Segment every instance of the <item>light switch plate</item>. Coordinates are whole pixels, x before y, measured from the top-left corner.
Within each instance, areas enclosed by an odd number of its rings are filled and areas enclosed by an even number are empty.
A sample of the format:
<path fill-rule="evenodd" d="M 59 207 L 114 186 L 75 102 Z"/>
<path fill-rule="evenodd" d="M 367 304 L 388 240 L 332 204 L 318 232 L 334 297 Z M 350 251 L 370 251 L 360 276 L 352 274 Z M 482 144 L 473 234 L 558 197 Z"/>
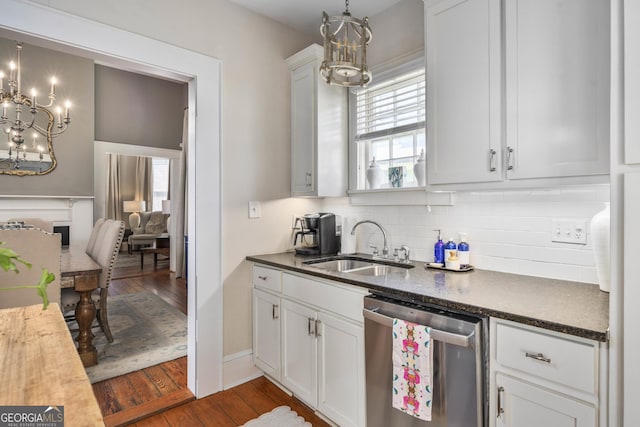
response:
<path fill-rule="evenodd" d="M 261 216 L 261 203 L 257 201 L 249 201 L 248 208 L 248 214 L 249 218 L 260 218 Z"/>
<path fill-rule="evenodd" d="M 552 238 L 552 242 L 568 243 L 586 245 L 587 243 L 587 219 L 552 219 L 552 225 L 551 230 Z"/>

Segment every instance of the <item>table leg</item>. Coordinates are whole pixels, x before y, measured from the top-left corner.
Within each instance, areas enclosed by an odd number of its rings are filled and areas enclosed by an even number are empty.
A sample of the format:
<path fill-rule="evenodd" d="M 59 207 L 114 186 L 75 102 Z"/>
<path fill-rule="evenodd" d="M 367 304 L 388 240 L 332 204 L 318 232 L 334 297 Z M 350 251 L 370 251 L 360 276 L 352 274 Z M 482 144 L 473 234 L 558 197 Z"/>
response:
<path fill-rule="evenodd" d="M 85 368 L 97 364 L 97 351 L 92 342 L 94 336 L 92 333 L 91 327 L 96 314 L 96 309 L 91 297 L 92 291 L 83 291 L 79 292 L 80 300 L 75 309 L 75 315 L 79 328 L 79 333 L 75 340 L 78 342 L 78 352 Z"/>
<path fill-rule="evenodd" d="M 154 252 L 154 268 L 157 268 L 158 254 L 157 252 Z"/>
<path fill-rule="evenodd" d="M 141 251 L 140 254 L 140 268 L 143 269 L 144 257 L 144 251 Z"/>

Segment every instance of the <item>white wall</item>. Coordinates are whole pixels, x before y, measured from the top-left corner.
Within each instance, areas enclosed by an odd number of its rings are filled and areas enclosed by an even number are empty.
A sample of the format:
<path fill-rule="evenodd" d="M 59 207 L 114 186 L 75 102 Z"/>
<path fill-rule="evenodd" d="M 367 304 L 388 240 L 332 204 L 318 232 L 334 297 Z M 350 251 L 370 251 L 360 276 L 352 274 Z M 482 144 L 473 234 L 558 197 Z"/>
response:
<path fill-rule="evenodd" d="M 312 42 L 297 32 L 238 6 L 226 0 L 188 0 L 180 2 L 161 0 L 90 2 L 79 0 L 40 0 L 42 4 L 218 58 L 223 62 L 223 233 L 224 327 L 224 354 L 228 355 L 251 348 L 251 309 L 249 268 L 243 257 L 249 254 L 280 251 L 286 247 L 284 237 L 289 232 L 291 211 L 302 202 L 282 200 L 289 196 L 290 157 L 289 128 L 289 74 L 284 59 Z M 249 200 L 263 201 L 262 218 L 250 221 L 247 217 L 247 204 Z"/>
<path fill-rule="evenodd" d="M 466 232 L 471 249 L 471 263 L 478 268 L 513 273 L 591 283 L 598 283 L 590 234 L 587 235 L 587 245 L 580 245 L 552 242 L 552 219 L 586 219 L 588 223 L 592 216 L 604 207 L 604 202 L 609 202 L 609 185 L 592 185 L 588 186 L 532 190 L 473 192 L 456 192 L 454 206 L 433 206 L 430 211 L 426 206 L 350 206 L 347 199 L 326 199 L 322 210 L 338 213 L 352 224 L 361 219 L 372 219 L 380 222 L 390 235 L 390 252 L 404 244 L 410 247 L 413 259 L 424 261 L 433 261 L 433 246 L 438 235 L 433 229 L 442 229 L 443 240 L 453 237 L 455 241 L 459 241 L 459 232 Z M 381 233 L 371 226 L 360 226 L 357 235 L 357 251 L 370 253 L 369 244 L 374 244 L 382 248 Z"/>

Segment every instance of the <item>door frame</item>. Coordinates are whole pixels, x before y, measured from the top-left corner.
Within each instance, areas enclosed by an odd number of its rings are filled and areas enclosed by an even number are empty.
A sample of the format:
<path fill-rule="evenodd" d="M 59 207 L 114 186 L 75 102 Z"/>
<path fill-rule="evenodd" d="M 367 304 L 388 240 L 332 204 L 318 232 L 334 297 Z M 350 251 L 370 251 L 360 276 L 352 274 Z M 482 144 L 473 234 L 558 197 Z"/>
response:
<path fill-rule="evenodd" d="M 27 43 L 92 59 L 113 67 L 188 83 L 188 102 L 189 110 L 187 171 L 188 179 L 188 222 L 189 226 L 188 267 L 188 388 L 199 398 L 222 390 L 223 339 L 223 310 L 221 260 L 221 102 L 222 63 L 217 59 L 143 36 L 40 5 L 16 0 L 5 0 L 0 18 L 0 37 L 18 38 Z"/>

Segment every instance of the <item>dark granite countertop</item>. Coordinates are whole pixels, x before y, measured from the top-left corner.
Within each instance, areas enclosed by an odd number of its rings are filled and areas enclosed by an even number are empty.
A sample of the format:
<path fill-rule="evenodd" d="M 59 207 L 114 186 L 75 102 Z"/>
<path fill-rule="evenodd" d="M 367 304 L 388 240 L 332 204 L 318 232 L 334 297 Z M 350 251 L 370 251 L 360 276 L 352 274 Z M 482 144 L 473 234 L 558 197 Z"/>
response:
<path fill-rule="evenodd" d="M 425 263 L 415 261 L 415 267 L 401 273 L 375 277 L 358 275 L 354 273 L 329 272 L 302 263 L 319 256 L 309 257 L 296 255 L 292 252 L 265 255 L 247 256 L 247 260 L 266 265 L 367 288 L 371 290 L 414 301 L 434 304 L 456 310 L 505 319 L 603 342 L 608 341 L 609 315 L 609 294 L 601 291 L 597 285 L 505 273 L 478 269 L 467 272 L 452 272 L 425 268 Z"/>

